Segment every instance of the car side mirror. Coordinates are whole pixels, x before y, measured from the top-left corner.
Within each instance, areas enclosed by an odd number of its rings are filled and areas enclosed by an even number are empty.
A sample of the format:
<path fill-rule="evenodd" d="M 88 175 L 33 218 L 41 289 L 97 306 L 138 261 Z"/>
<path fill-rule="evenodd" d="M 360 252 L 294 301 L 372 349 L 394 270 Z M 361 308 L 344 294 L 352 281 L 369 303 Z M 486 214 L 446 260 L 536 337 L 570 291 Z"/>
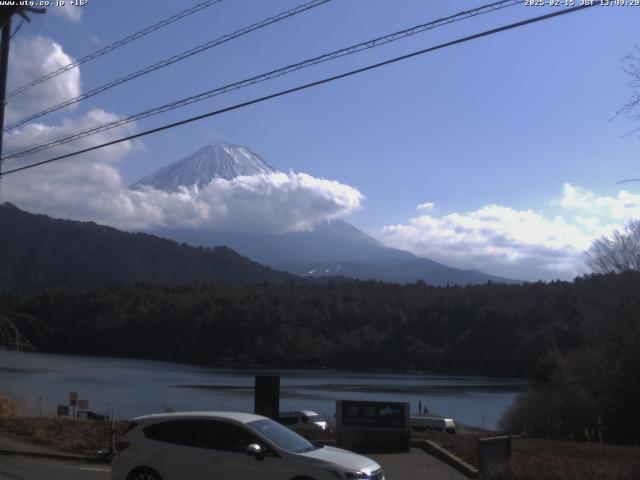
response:
<path fill-rule="evenodd" d="M 246 451 L 248 455 L 253 456 L 259 461 L 263 460 L 264 456 L 264 452 L 262 447 L 258 444 L 256 443 L 252 443 L 247 446 Z"/>

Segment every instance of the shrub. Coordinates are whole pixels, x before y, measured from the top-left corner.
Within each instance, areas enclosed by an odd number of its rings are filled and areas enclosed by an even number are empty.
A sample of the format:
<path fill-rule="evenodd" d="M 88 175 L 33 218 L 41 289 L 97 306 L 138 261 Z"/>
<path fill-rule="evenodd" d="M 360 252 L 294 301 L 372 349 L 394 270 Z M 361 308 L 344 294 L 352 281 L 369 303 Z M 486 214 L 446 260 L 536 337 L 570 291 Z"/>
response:
<path fill-rule="evenodd" d="M 20 411 L 18 403 L 0 393 L 0 416 L 15 416 L 19 415 Z"/>

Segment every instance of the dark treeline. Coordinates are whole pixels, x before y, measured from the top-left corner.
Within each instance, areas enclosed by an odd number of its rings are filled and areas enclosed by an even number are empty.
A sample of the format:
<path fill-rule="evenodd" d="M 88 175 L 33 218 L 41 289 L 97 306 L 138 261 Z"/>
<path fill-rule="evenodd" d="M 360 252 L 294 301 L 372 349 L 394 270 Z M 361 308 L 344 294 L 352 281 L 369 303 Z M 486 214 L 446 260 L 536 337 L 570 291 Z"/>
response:
<path fill-rule="evenodd" d="M 44 351 L 141 357 L 212 364 L 311 367 L 409 369 L 429 372 L 529 376 L 537 379 L 530 393 L 510 412 L 509 426 L 543 436 L 580 438 L 604 435 L 605 439 L 638 438 L 640 394 L 640 272 L 575 279 L 574 283 L 564 282 L 456 287 L 431 287 L 421 282 L 404 286 L 374 282 L 330 282 L 327 286 L 271 285 L 235 287 L 199 283 L 181 287 L 146 284 L 90 290 L 52 290 L 36 293 L 5 293 L 0 296 L 3 311 L 33 316 L 48 325 L 43 336 L 30 332 L 32 343 Z M 625 423 L 624 434 L 607 425 Z M 543 417 L 532 420 L 531 414 L 538 413 Z"/>

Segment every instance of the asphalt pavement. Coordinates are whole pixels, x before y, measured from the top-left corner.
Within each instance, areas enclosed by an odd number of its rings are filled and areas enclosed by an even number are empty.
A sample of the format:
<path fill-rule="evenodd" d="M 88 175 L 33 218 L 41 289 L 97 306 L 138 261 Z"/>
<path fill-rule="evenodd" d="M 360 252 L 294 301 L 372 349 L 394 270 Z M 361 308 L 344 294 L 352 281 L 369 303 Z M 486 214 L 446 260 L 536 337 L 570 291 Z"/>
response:
<path fill-rule="evenodd" d="M 468 477 L 459 472 L 440 460 L 418 448 L 412 448 L 410 452 L 405 453 L 383 454 L 369 454 L 367 455 L 381 465 L 385 473 L 386 480 L 466 480 Z"/>
<path fill-rule="evenodd" d="M 0 460 L 0 480 L 108 480 L 110 476 L 110 465 L 98 464 L 93 464 L 44 458 L 37 458 L 19 455 L 1 455 Z M 410 453 L 368 455 L 384 468 L 387 480 L 462 480 L 468 478 L 446 464 L 419 449 L 412 449 Z"/>
<path fill-rule="evenodd" d="M 65 461 L 43 458 L 36 458 L 19 455 L 2 455 L 0 458 L 0 480 L 110 480 L 110 467 L 106 465 L 77 462 Z"/>

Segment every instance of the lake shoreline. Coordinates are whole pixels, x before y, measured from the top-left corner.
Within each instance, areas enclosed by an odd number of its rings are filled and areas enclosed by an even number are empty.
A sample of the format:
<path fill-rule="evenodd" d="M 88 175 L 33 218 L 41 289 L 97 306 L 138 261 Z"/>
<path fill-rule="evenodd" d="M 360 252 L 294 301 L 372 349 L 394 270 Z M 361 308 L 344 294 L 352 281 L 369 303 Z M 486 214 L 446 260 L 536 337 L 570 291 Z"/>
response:
<path fill-rule="evenodd" d="M 513 380 L 520 384 L 533 382 L 533 378 L 521 377 L 496 373 L 484 373 L 476 371 L 463 372 L 451 371 L 437 371 L 414 369 L 399 369 L 359 366 L 346 366 L 342 367 L 332 366 L 318 366 L 298 365 L 294 366 L 282 364 L 263 364 L 245 363 L 232 360 L 216 362 L 201 362 L 175 359 L 141 356 L 121 356 L 117 355 L 75 352 L 52 350 L 21 350 L 28 352 L 46 354 L 67 355 L 81 357 L 89 357 L 125 360 L 139 360 L 161 362 L 187 366 L 216 369 L 228 369 L 240 371 L 265 371 L 265 375 L 269 372 L 287 370 L 337 372 L 341 373 L 356 372 L 386 374 L 415 375 L 462 378 L 469 377 L 502 380 Z M 0 348 L 0 351 L 13 351 Z"/>
<path fill-rule="evenodd" d="M 254 411 L 254 378 L 259 375 L 280 375 L 280 407 L 282 411 L 305 409 L 315 411 L 331 419 L 335 413 L 336 400 L 367 400 L 408 402 L 416 413 L 421 405 L 433 413 L 453 418 L 467 425 L 494 428 L 515 399 L 530 384 L 528 379 L 469 376 L 439 375 L 419 373 L 391 373 L 380 369 L 366 371 L 317 369 L 254 369 L 228 364 L 220 367 L 131 358 L 36 352 L 5 351 L 0 351 L 0 382 L 4 391 L 34 411 L 55 412 L 58 405 L 69 405 L 69 392 L 78 392 L 78 398 L 89 402 L 89 409 L 102 414 L 115 412 L 116 417 L 121 419 L 168 410 L 219 410 Z"/>

